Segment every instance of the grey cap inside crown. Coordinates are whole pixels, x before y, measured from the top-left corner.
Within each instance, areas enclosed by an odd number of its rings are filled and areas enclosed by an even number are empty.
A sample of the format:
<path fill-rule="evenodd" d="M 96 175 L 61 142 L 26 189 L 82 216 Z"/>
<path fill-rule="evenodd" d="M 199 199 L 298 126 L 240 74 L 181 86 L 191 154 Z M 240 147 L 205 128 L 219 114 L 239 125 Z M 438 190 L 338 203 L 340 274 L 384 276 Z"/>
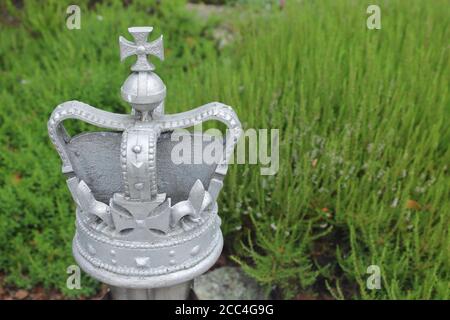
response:
<path fill-rule="evenodd" d="M 123 133 L 113 132 L 91 132 L 81 134 L 72 138 L 68 144 L 67 149 L 76 176 L 87 184 L 91 189 L 96 199 L 107 204 L 115 192 L 124 193 L 124 187 L 120 163 L 120 145 Z M 209 165 L 205 163 L 197 164 L 174 164 L 171 158 L 171 152 L 174 146 L 179 141 L 171 141 L 171 133 L 162 133 L 157 142 L 157 181 L 158 193 L 166 193 L 172 200 L 172 205 L 180 201 L 186 200 L 190 190 L 196 180 L 200 179 L 206 190 L 215 170 L 216 164 Z M 190 139 L 192 144 L 191 149 L 194 153 L 194 138 Z M 212 142 L 203 142 L 203 150 L 207 145 Z"/>

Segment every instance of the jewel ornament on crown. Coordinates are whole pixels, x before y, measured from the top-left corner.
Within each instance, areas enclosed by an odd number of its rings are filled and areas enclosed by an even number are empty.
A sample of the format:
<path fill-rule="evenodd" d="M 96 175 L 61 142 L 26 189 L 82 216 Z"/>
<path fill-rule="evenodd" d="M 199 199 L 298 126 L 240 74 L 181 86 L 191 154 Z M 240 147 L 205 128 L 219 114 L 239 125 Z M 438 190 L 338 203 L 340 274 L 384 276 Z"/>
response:
<path fill-rule="evenodd" d="M 80 266 L 93 277 L 110 285 L 132 288 L 154 288 L 170 286 L 190 280 L 206 271 L 215 263 L 221 252 L 223 243 L 218 212 L 217 198 L 222 187 L 229 160 L 242 131 L 239 120 L 232 108 L 218 102 L 213 102 L 189 111 L 170 115 L 164 114 L 165 85 L 154 72 L 155 66 L 146 60 L 149 54 L 164 60 L 162 36 L 149 44 L 146 37 L 152 32 L 152 27 L 134 27 L 128 29 L 135 42 L 119 37 L 121 60 L 135 54 L 138 58 L 131 69 L 132 73 L 121 88 L 122 97 L 131 104 L 133 110 L 130 115 L 117 114 L 100 110 L 79 101 L 68 101 L 56 107 L 48 122 L 49 136 L 62 160 L 62 171 L 68 177 L 67 184 L 77 207 L 76 214 L 76 232 L 73 243 L 73 253 Z M 184 170 L 174 179 L 180 183 L 169 183 L 171 171 L 178 169 L 171 164 L 159 161 L 161 152 L 170 147 L 163 137 L 169 136 L 174 129 L 190 127 L 208 120 L 215 120 L 223 123 L 229 128 L 222 160 L 212 169 L 206 168 L 191 172 Z M 121 132 L 120 136 L 110 133 L 91 133 L 70 137 L 63 126 L 63 120 L 77 119 L 99 127 Z M 187 186 L 187 190 L 177 190 L 177 184 Z M 100 154 L 98 150 L 105 150 L 106 156 Z M 159 191 L 167 185 L 165 193 Z M 98 200 L 106 197 L 109 201 Z"/>

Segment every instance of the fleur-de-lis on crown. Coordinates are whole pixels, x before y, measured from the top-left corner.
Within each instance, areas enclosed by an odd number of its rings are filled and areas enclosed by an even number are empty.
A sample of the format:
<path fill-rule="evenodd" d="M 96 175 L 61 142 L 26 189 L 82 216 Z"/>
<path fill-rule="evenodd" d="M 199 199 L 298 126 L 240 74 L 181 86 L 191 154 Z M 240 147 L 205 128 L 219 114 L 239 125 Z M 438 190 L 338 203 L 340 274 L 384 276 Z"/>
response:
<path fill-rule="evenodd" d="M 147 55 L 153 55 L 159 58 L 160 60 L 164 60 L 163 37 L 162 35 L 152 42 L 147 42 L 148 35 L 153 31 L 153 27 L 132 27 L 127 29 L 133 37 L 135 42 L 134 43 L 121 36 L 119 37 L 120 51 L 120 55 L 121 61 L 132 55 L 137 55 L 137 59 L 135 64 L 131 68 L 132 71 L 152 71 L 155 69 L 154 65 L 147 60 Z"/>

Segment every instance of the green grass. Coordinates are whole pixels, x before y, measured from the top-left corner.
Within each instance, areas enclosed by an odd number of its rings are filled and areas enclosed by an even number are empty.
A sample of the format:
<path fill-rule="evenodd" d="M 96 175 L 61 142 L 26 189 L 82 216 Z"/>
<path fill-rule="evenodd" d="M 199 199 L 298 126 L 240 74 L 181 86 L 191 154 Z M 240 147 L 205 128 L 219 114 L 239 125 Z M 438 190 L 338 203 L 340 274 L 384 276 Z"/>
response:
<path fill-rule="evenodd" d="M 130 25 L 149 24 L 156 26 L 155 34 L 164 33 L 167 61 L 156 65 L 168 88 L 166 112 L 171 113 L 192 108 L 210 101 L 219 101 L 234 106 L 245 128 L 276 128 L 280 130 L 280 171 L 274 176 L 260 176 L 259 165 L 235 165 L 231 167 L 219 202 L 228 251 L 243 266 L 245 271 L 282 297 L 291 298 L 299 294 L 351 299 L 450 299 L 450 179 L 449 175 L 450 109 L 450 20 L 447 1 L 377 1 L 382 11 L 382 30 L 367 30 L 366 23 L 368 1 L 310 1 L 290 2 L 283 11 L 250 5 L 209 21 L 204 21 L 185 11 L 182 3 L 143 6 L 137 1 L 123 9 L 120 3 L 100 4 L 88 10 L 82 5 L 82 30 L 70 31 L 64 28 L 65 3 L 52 1 L 45 8 L 32 3 L 18 12 L 8 8 L 15 21 L 1 24 L 0 42 L 0 268 L 11 285 L 28 288 L 37 284 L 61 289 L 67 295 L 92 294 L 97 284 L 86 276 L 81 292 L 65 290 L 66 268 L 72 262 L 70 244 L 73 233 L 74 207 L 60 170 L 60 162 L 47 137 L 46 122 L 53 108 L 64 100 L 77 99 L 109 111 L 130 112 L 118 94 L 131 62 L 119 64 L 117 39 Z M 217 23 L 226 24 L 233 33 L 235 41 L 221 50 L 212 36 Z M 366 289 L 367 267 L 374 264 L 381 268 L 381 290 Z M 88 127 L 70 122 L 72 130 L 79 131 Z M 150 15 L 146 7 L 155 8 Z"/>

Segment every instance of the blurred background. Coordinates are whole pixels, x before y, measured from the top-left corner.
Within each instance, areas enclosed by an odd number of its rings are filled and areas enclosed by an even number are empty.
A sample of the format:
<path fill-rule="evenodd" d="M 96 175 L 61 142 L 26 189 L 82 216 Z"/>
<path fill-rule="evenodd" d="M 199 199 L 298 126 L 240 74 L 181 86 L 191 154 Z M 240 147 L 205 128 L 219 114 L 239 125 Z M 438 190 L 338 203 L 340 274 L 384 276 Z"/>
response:
<path fill-rule="evenodd" d="M 118 42 L 119 34 L 131 40 L 126 28 L 138 25 L 154 25 L 151 40 L 163 33 L 166 58 L 165 62 L 155 61 L 156 71 L 167 85 L 166 113 L 181 112 L 212 101 L 220 101 L 234 107 L 245 129 L 280 129 L 280 168 L 275 176 L 260 176 L 260 165 L 231 165 L 219 202 L 226 247 L 218 265 L 238 265 L 261 285 L 274 299 L 450 299 L 450 178 L 449 174 L 450 110 L 450 13 L 448 0 L 380 0 L 370 2 L 357 0 L 266 0 L 166 1 L 149 0 L 33 1 L 0 1 L 0 299 L 34 299 L 99 298 L 106 288 L 84 274 L 80 291 L 66 288 L 67 267 L 75 263 L 71 253 L 71 242 L 74 232 L 74 205 L 60 170 L 61 162 L 48 137 L 46 123 L 54 107 L 66 100 L 79 100 L 101 109 L 129 114 L 130 108 L 120 97 L 120 87 L 128 75 L 132 59 L 120 64 Z M 381 30 L 367 29 L 367 7 L 373 2 L 381 8 Z M 373 291 L 367 287 L 367 267 L 377 265 L 381 271 L 381 288 Z M 67 29 L 67 7 L 74 4 L 81 8 L 80 29 Z M 68 126 L 72 134 L 89 129 L 87 125 L 71 121 Z"/>

